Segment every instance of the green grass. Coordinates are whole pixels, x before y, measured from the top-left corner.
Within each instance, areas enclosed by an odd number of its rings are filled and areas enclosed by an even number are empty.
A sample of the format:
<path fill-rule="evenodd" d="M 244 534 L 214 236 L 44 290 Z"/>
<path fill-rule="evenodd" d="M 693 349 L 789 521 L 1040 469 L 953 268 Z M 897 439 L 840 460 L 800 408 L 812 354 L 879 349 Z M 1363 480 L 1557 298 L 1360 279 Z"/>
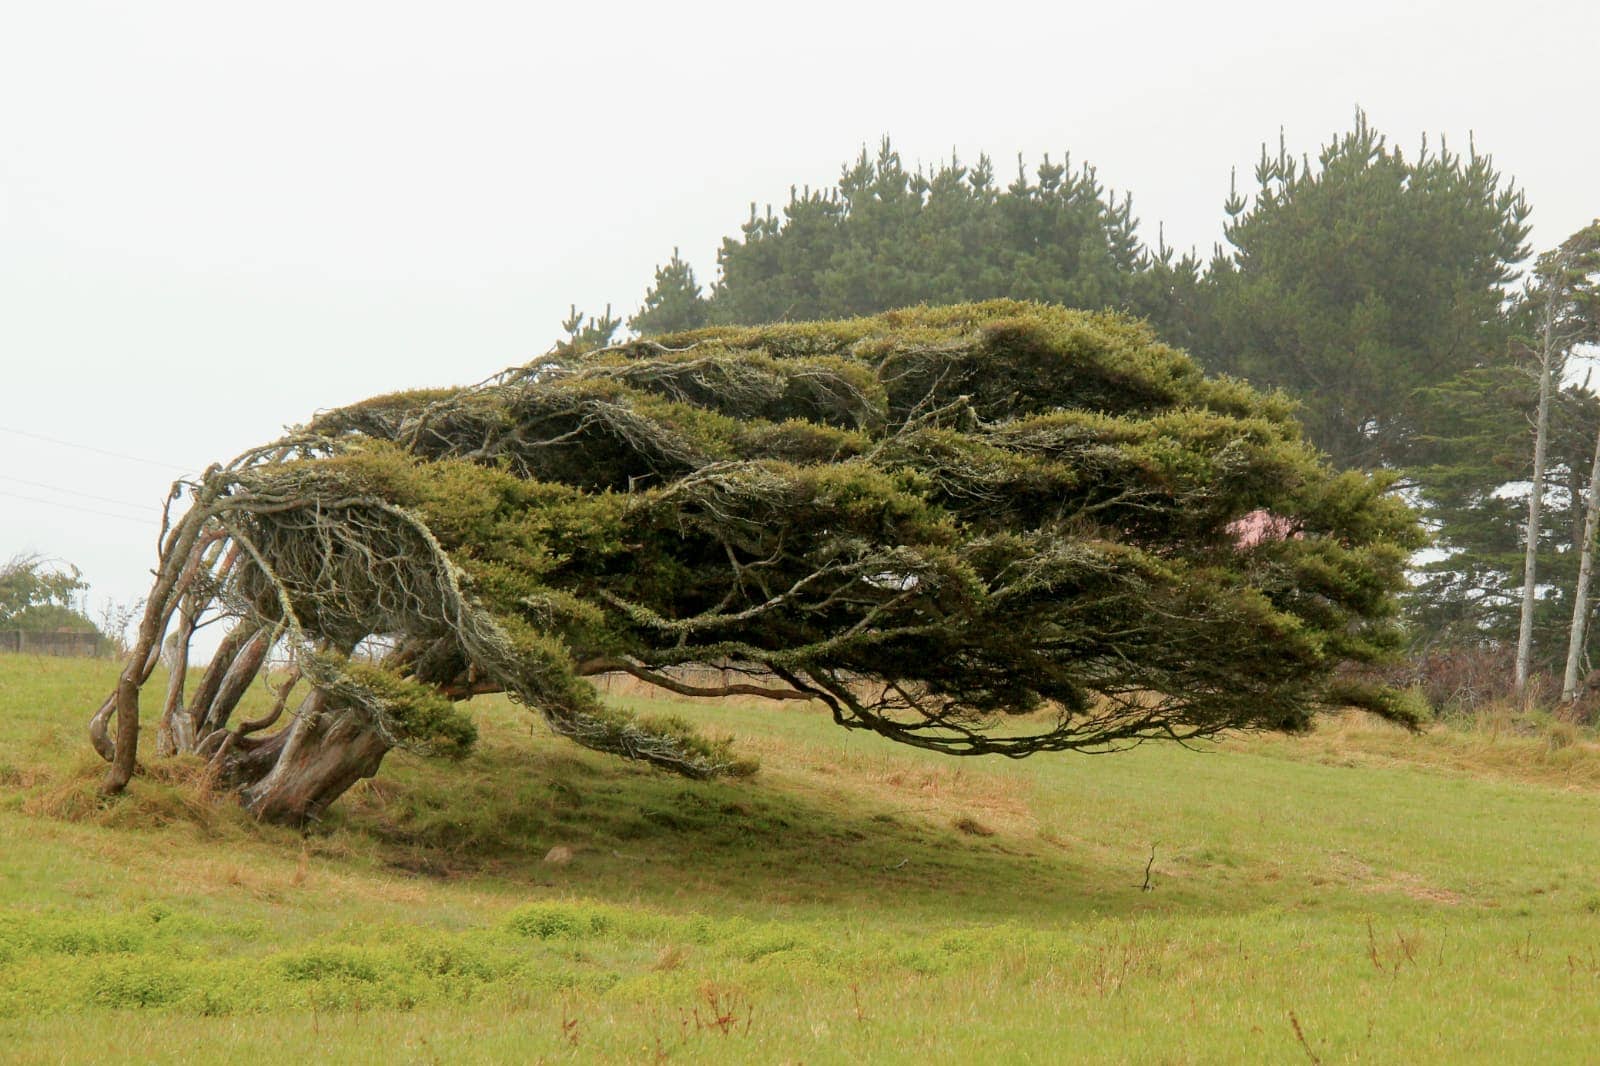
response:
<path fill-rule="evenodd" d="M 1198 751 L 1153 744 L 1121 755 L 1000 762 L 938 758 L 839 730 L 813 709 L 695 704 L 674 709 L 734 735 L 764 766 L 751 780 L 696 784 L 573 748 L 498 699 L 477 702 L 484 733 L 478 752 L 459 765 L 394 755 L 308 835 L 262 826 L 198 793 L 193 766 L 153 764 L 122 800 L 100 803 L 81 723 L 111 682 L 114 664 L 0 656 L 0 1058 L 8 1062 L 261 1060 L 264 1056 L 368 1063 L 585 1061 L 878 1062 L 1584 1061 L 1600 1021 L 1600 754 L 1590 742 L 1453 728 L 1415 737 L 1360 718 L 1335 720 L 1310 738 L 1241 738 Z M 542 861 L 557 844 L 574 852 L 566 866 Z"/>

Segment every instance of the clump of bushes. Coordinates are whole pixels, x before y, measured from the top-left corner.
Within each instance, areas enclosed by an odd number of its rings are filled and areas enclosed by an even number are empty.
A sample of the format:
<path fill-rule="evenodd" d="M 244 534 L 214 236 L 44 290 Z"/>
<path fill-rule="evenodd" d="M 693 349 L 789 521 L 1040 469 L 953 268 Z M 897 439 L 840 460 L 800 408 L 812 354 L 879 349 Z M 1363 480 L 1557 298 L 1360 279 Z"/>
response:
<path fill-rule="evenodd" d="M 1380 669 L 1369 669 L 1337 681 L 1335 690 L 1343 702 L 1401 721 L 1410 714 L 1418 724 L 1433 719 L 1445 724 L 1522 736 L 1544 736 L 1555 750 L 1575 744 L 1589 735 L 1600 720 L 1600 691 L 1585 687 L 1576 701 L 1561 702 L 1561 678 L 1550 671 L 1533 671 L 1525 698 L 1519 698 L 1514 688 L 1514 649 L 1508 646 L 1430 646 Z"/>

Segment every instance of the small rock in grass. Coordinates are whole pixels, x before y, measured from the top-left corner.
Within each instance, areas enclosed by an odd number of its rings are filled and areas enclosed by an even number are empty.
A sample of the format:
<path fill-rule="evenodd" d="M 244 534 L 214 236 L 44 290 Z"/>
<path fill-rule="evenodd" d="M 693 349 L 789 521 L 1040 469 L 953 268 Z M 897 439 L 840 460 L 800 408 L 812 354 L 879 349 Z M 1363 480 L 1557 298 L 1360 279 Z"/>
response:
<path fill-rule="evenodd" d="M 549 850 L 545 856 L 543 861 L 548 864 L 563 866 L 570 864 L 573 858 L 573 852 L 570 847 L 563 845 L 557 845 Z"/>

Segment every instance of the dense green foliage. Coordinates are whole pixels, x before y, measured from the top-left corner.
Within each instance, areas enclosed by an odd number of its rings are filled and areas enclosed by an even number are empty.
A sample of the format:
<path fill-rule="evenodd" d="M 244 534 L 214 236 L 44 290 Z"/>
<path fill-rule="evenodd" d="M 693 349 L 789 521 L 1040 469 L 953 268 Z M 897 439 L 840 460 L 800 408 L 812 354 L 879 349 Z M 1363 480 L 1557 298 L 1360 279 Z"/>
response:
<path fill-rule="evenodd" d="M 1526 483 L 1533 453 L 1529 429 L 1537 396 L 1530 392 L 1527 366 L 1511 362 L 1467 373 L 1419 394 L 1416 403 L 1427 430 L 1411 443 L 1415 477 L 1440 553 L 1418 565 L 1419 580 L 1407 594 L 1407 614 L 1419 631 L 1446 642 L 1468 644 L 1514 640 L 1518 623 L 1518 600 L 1524 557 L 1523 536 L 1527 513 Z M 1571 616 L 1571 593 L 1581 547 L 1589 474 L 1600 417 L 1600 406 L 1586 390 L 1569 389 L 1557 396 L 1552 411 L 1548 484 L 1538 552 L 1540 581 L 1548 589 L 1538 602 L 1534 644 L 1542 661 L 1562 653 Z"/>
<path fill-rule="evenodd" d="M 699 663 L 747 673 L 763 691 L 824 702 L 839 724 L 956 755 L 1113 748 L 1135 740 L 1307 726 L 1340 663 L 1375 659 L 1394 644 L 1393 597 L 1418 530 L 1380 478 L 1331 471 L 1302 439 L 1285 398 L 1213 378 L 1132 320 L 1017 302 L 992 302 L 817 324 L 711 329 L 584 352 L 569 347 L 473 388 L 390 395 L 325 413 L 299 432 L 206 476 L 178 532 L 211 528 L 247 553 L 212 591 L 246 635 L 212 663 L 211 676 L 246 668 L 254 633 L 284 632 L 294 647 L 325 649 L 298 659 L 326 714 L 373 722 L 386 746 L 459 751 L 471 729 L 444 698 L 505 689 L 576 741 L 700 777 L 740 768 L 724 744 L 703 740 L 679 719 L 634 720 L 599 701 L 584 675 L 615 669 L 670 684 L 670 670 Z M 378 667 L 345 666 L 342 655 L 374 637 L 392 649 Z M 239 737 L 240 771 L 254 774 L 274 741 Z"/>
<path fill-rule="evenodd" d="M 1264 152 L 1255 173 L 1259 187 L 1252 201 L 1236 195 L 1227 203 L 1229 251 L 1214 261 L 1206 277 L 1209 322 L 1197 354 L 1209 368 L 1239 374 L 1256 383 L 1281 386 L 1301 398 L 1308 435 L 1341 465 L 1370 467 L 1404 461 L 1406 444 L 1416 431 L 1412 393 L 1504 357 L 1509 329 L 1502 308 L 1519 263 L 1525 260 L 1528 207 L 1521 193 L 1499 176 L 1487 156 L 1421 149 L 1413 159 L 1391 145 L 1358 113 L 1354 128 L 1323 147 L 1315 167 L 1280 150 L 1274 158 Z"/>
<path fill-rule="evenodd" d="M 1388 144 L 1358 111 L 1353 129 L 1323 147 L 1315 164 L 1263 149 L 1254 198 L 1232 194 L 1227 202 L 1226 247 L 1204 272 L 1193 254 L 1176 258 L 1162 240 L 1151 250 L 1140 241 L 1129 197 L 1108 196 L 1092 168 L 1045 162 L 1002 189 L 986 156 L 970 169 L 953 160 L 926 174 L 908 172 L 886 139 L 875 160 L 863 152 L 832 189 L 795 191 L 781 216 L 755 213 L 718 253 L 719 279 L 706 297 L 679 256 L 661 268 L 632 327 L 646 336 L 708 322 L 748 324 L 879 312 L 902 306 L 1009 297 L 1090 309 L 1116 308 L 1148 318 L 1164 340 L 1188 348 L 1208 368 L 1288 390 L 1301 399 L 1309 437 L 1341 466 L 1375 467 L 1400 461 L 1413 433 L 1412 392 L 1504 356 L 1509 326 L 1501 308 L 1526 249 L 1527 202 L 1483 154 L 1420 150 L 1413 159 Z"/>
<path fill-rule="evenodd" d="M 1020 162 L 1016 179 L 1002 186 L 988 157 L 969 167 L 954 159 L 928 173 L 907 171 L 887 138 L 874 158 L 865 151 L 843 170 L 836 186 L 828 190 L 795 189 L 781 215 L 752 210 L 738 237 L 725 238 L 718 254 L 719 279 L 708 296 L 702 296 L 691 271 L 677 256 L 660 269 L 631 328 L 647 336 L 706 324 L 754 324 L 870 314 L 919 303 L 948 304 L 1002 297 L 1040 301 L 1087 309 L 1143 307 L 1145 252 L 1136 235 L 1130 199 L 1108 194 L 1092 167 L 1044 159 L 1031 177 Z"/>
<path fill-rule="evenodd" d="M 1092 169 L 1046 164 L 1000 189 L 986 157 L 970 169 L 953 160 L 927 173 L 908 173 L 886 140 L 875 159 L 863 153 L 827 192 L 796 191 L 781 215 L 752 213 L 738 236 L 723 240 L 716 283 L 705 294 L 677 253 L 658 273 L 632 328 L 646 336 L 706 321 L 749 324 L 995 296 L 1022 297 L 1089 309 L 1116 308 L 1144 317 L 1164 341 L 1188 349 L 1208 370 L 1283 389 L 1297 400 L 1307 437 L 1340 467 L 1403 470 L 1449 558 L 1429 563 L 1418 593 L 1408 598 L 1419 637 L 1475 641 L 1500 633 L 1516 564 L 1515 494 L 1499 491 L 1528 475 L 1525 411 L 1534 395 L 1525 372 L 1530 303 L 1510 289 L 1526 258 L 1529 208 L 1524 196 L 1474 145 L 1463 155 L 1424 144 L 1413 154 L 1392 145 L 1357 111 L 1352 128 L 1331 138 L 1313 158 L 1263 147 L 1252 195 L 1229 192 L 1224 238 L 1210 262 L 1140 243 L 1128 199 L 1107 198 Z M 1581 536 L 1588 400 L 1575 394 L 1563 399 L 1555 471 L 1561 484 L 1550 505 L 1561 514 L 1561 528 L 1547 533 L 1553 550 L 1575 523 Z M 1556 645 L 1562 595 L 1541 600 L 1545 644 Z M 1561 553 L 1547 572 L 1559 588 L 1569 583 L 1574 564 Z"/>
<path fill-rule="evenodd" d="M 673 255 L 667 264 L 657 268 L 653 284 L 639 312 L 628 319 L 628 327 L 638 334 L 648 336 L 697 329 L 708 324 L 709 314 L 707 301 L 690 265 L 680 258 L 678 250 L 674 249 Z"/>
<path fill-rule="evenodd" d="M 0 565 L 0 629 L 39 632 L 61 631 L 96 632 L 98 627 L 82 612 L 78 599 L 88 586 L 75 566 L 58 567 L 37 556 L 22 554 Z"/>

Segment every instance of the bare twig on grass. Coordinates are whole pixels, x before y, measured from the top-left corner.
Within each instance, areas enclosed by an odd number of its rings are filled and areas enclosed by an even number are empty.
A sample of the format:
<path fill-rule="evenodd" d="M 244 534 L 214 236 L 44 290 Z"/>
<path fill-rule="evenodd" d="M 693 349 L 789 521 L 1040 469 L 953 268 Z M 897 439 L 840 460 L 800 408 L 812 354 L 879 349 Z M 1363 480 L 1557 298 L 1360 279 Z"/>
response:
<path fill-rule="evenodd" d="M 1313 1066 L 1320 1066 L 1322 1060 L 1315 1052 L 1310 1045 L 1300 1022 L 1294 1011 L 1290 1009 L 1289 1017 L 1294 1033 L 1298 1042 L 1308 1056 Z"/>

